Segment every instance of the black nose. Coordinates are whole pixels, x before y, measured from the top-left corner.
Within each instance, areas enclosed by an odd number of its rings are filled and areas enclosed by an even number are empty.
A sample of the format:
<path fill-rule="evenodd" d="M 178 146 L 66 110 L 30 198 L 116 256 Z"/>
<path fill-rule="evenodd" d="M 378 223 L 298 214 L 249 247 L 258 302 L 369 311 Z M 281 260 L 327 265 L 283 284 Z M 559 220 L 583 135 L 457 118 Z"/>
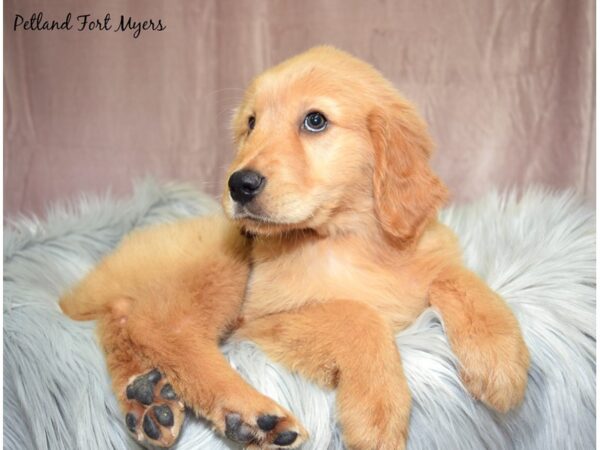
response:
<path fill-rule="evenodd" d="M 265 186 L 265 178 L 258 172 L 251 170 L 241 170 L 233 173 L 228 180 L 228 184 L 231 196 L 233 200 L 241 204 L 246 204 L 259 194 Z"/>

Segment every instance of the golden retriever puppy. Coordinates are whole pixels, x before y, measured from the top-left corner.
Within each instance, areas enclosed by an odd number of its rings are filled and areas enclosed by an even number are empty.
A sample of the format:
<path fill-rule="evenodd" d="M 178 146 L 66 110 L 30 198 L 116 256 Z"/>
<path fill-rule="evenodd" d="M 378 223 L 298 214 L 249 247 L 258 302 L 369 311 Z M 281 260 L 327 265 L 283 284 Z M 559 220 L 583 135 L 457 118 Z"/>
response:
<path fill-rule="evenodd" d="M 184 404 L 211 421 L 219 432 L 251 448 L 297 448 L 309 435 L 290 413 L 250 387 L 231 369 L 218 350 L 218 341 L 234 330 L 236 338 L 252 339 L 273 359 L 322 386 L 336 390 L 338 417 L 348 449 L 405 449 L 412 401 L 393 337 L 431 304 L 441 312 L 452 348 L 460 362 L 463 379 L 471 394 L 501 413 L 520 404 L 526 387 L 529 355 L 516 320 L 506 303 L 461 262 L 461 252 L 454 233 L 435 219 L 448 191 L 428 166 L 433 147 L 425 126 L 411 105 L 373 67 L 332 47 L 317 47 L 263 73 L 251 83 L 234 117 L 234 138 L 238 149 L 223 197 L 224 217 L 202 218 L 140 231 L 127 238 L 121 247 L 61 300 L 64 312 L 77 319 L 96 318 L 116 392 L 126 414 L 126 425 L 139 440 L 167 447 L 176 440 L 182 421 Z"/>

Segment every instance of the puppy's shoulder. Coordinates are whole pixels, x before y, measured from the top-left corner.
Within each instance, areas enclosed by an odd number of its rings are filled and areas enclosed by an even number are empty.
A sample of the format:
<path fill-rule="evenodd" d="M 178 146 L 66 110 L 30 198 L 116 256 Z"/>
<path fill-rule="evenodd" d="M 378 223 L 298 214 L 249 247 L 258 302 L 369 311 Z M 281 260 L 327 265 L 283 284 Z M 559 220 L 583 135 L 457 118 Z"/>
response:
<path fill-rule="evenodd" d="M 415 252 L 417 256 L 433 255 L 452 261 L 460 262 L 461 256 L 461 250 L 460 243 L 456 234 L 447 226 L 436 220 L 431 222 L 425 229 L 416 247 Z"/>

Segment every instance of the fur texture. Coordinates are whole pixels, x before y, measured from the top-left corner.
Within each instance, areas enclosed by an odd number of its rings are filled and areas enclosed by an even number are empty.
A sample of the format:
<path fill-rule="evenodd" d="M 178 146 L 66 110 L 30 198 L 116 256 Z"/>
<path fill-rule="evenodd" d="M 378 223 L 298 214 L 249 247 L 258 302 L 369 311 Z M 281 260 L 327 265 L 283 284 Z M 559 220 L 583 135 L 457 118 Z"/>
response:
<path fill-rule="evenodd" d="M 446 189 L 428 165 L 433 148 L 425 125 L 415 110 L 378 71 L 365 62 L 330 46 L 312 48 L 262 73 L 250 84 L 233 122 L 238 153 L 229 170 L 230 180 L 223 196 L 225 217 L 204 218 L 135 233 L 60 300 L 63 311 L 74 319 L 99 318 L 99 335 L 129 429 L 139 440 L 169 448 L 178 436 L 184 404 L 212 423 L 217 431 L 252 448 L 295 448 L 307 438 L 307 432 L 292 414 L 246 384 L 222 359 L 216 344 L 231 332 L 257 343 L 271 358 L 321 386 L 336 390 L 337 415 L 346 445 L 353 450 L 404 450 L 408 433 L 411 397 L 393 335 L 408 326 L 431 304 L 440 311 L 467 390 L 491 408 L 504 413 L 523 402 L 530 357 L 516 319 L 504 300 L 463 264 L 456 235 L 437 220 L 437 213 L 446 198 Z M 172 385 L 181 402 L 164 398 L 143 375 L 157 369 L 156 376 Z M 240 231 L 253 233 L 254 239 L 242 238 Z"/>
<path fill-rule="evenodd" d="M 467 264 L 507 300 L 520 322 L 533 359 L 525 402 L 520 409 L 505 416 L 494 413 L 468 395 L 458 378 L 456 364 L 436 312 L 431 308 L 425 311 L 412 326 L 396 337 L 413 400 L 408 449 L 499 449 L 594 448 L 595 431 L 595 322 L 595 237 L 593 212 L 570 193 L 553 194 L 533 189 L 517 201 L 514 195 L 490 195 L 471 206 L 450 208 L 441 219 L 459 234 Z M 102 356 L 93 337 L 93 324 L 72 322 L 62 315 L 57 306 L 58 294 L 84 274 L 130 230 L 141 225 L 214 211 L 214 204 L 187 188 L 173 186 L 162 188 L 147 183 L 129 202 L 86 201 L 75 211 L 56 209 L 46 223 L 23 219 L 5 230 L 5 299 L 4 306 L 5 330 L 5 447 L 12 449 L 32 448 L 97 449 L 136 447 L 128 440 L 111 391 Z M 232 364 L 254 387 L 292 410 L 312 434 L 306 449 L 342 448 L 339 435 L 333 426 L 333 396 L 271 363 L 252 343 L 227 344 L 223 349 Z M 232 444 L 215 436 L 204 423 L 191 420 L 176 448 L 235 448 Z"/>

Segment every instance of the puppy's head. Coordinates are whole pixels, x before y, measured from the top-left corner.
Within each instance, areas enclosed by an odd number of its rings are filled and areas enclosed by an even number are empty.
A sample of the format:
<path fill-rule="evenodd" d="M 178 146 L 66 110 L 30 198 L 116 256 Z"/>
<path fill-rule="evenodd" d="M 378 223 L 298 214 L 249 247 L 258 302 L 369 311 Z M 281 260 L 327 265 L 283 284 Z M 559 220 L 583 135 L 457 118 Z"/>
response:
<path fill-rule="evenodd" d="M 286 61 L 262 74 L 251 83 L 233 120 L 234 137 L 238 152 L 231 166 L 223 199 L 224 210 L 228 216 L 253 233 L 272 234 L 295 229 L 311 229 L 323 233 L 368 223 L 363 217 L 376 217 L 376 222 L 389 237 L 405 242 L 413 240 L 432 217 L 446 197 L 446 189 L 430 170 L 428 163 L 432 147 L 425 125 L 412 108 L 380 74 L 369 65 L 343 52 L 330 47 L 317 47 Z"/>

